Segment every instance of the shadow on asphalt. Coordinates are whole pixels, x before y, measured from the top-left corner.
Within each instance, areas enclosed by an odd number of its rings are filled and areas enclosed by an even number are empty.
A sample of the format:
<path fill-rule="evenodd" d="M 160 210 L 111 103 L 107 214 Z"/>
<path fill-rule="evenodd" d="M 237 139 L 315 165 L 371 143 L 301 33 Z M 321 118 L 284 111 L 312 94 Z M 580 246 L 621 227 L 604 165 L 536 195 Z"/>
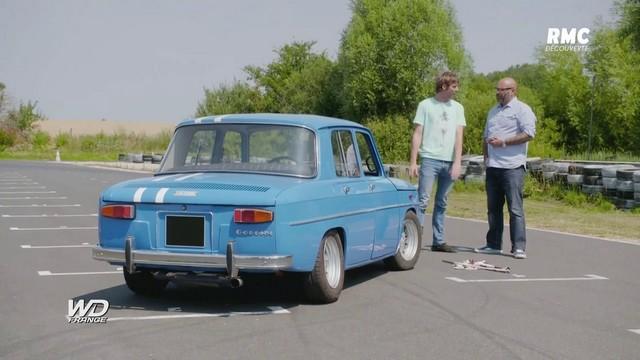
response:
<path fill-rule="evenodd" d="M 224 287 L 212 287 L 170 283 L 162 294 L 155 296 L 144 296 L 135 294 L 124 284 L 76 296 L 74 300 L 103 299 L 109 301 L 110 309 L 133 310 L 141 310 L 161 312 L 167 312 L 169 308 L 180 307 L 182 312 L 207 313 L 215 313 L 229 311 L 264 311 L 267 306 L 280 306 L 286 309 L 292 308 L 302 304 L 310 304 L 305 298 L 302 285 L 304 275 L 295 273 L 288 273 L 281 276 L 275 276 L 271 274 L 241 274 L 244 283 L 242 287 L 235 289 Z M 382 261 L 362 267 L 347 271 L 345 278 L 344 288 L 349 288 L 383 275 L 387 272 Z"/>

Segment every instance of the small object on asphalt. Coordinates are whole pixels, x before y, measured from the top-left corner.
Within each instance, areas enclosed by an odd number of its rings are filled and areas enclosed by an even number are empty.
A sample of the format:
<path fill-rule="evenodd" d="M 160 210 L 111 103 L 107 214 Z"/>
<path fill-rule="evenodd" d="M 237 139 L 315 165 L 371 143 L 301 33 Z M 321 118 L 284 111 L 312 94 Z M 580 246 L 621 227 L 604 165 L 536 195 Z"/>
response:
<path fill-rule="evenodd" d="M 510 273 L 510 267 L 499 267 L 491 264 L 487 264 L 485 260 L 480 260 L 468 259 L 462 262 L 458 262 L 446 260 L 442 260 L 443 262 L 448 263 L 454 265 L 454 269 L 473 270 L 485 270 L 498 272 L 505 273 Z"/>

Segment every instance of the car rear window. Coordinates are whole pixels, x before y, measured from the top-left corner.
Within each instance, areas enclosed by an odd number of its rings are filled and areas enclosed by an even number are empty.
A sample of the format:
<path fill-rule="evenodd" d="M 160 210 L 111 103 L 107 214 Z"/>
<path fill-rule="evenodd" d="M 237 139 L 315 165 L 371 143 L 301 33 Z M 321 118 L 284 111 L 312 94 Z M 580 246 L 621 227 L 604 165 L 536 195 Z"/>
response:
<path fill-rule="evenodd" d="M 240 172 L 262 173 L 308 177 L 314 177 L 317 171 L 316 158 L 316 142 L 314 132 L 303 127 L 283 125 L 253 124 L 204 124 L 180 127 L 175 133 L 159 172 L 164 173 L 203 171 Z"/>

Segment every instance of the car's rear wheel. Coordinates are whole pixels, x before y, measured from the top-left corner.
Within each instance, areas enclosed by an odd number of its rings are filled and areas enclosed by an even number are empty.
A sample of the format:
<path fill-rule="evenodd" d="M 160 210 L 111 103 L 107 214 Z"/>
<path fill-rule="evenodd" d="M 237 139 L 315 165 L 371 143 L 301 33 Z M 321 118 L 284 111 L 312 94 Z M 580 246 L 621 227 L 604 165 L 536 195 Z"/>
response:
<path fill-rule="evenodd" d="M 148 271 L 138 271 L 133 273 L 129 273 L 126 268 L 123 271 L 126 284 L 130 290 L 139 295 L 152 296 L 160 294 L 164 289 L 169 281 L 166 280 L 161 280 L 157 279 Z"/>
<path fill-rule="evenodd" d="M 330 303 L 337 300 L 343 287 L 344 281 L 344 258 L 341 238 L 337 232 L 331 231 L 324 236 L 321 242 L 315 264 L 313 270 L 307 276 L 304 283 L 305 294 L 310 301 L 318 303 Z"/>
<path fill-rule="evenodd" d="M 398 247 L 394 256 L 385 259 L 384 262 L 387 267 L 393 270 L 408 270 L 413 268 L 419 259 L 422 239 L 422 227 L 416 214 L 410 211 L 405 214 L 403 222 L 403 227 Z"/>

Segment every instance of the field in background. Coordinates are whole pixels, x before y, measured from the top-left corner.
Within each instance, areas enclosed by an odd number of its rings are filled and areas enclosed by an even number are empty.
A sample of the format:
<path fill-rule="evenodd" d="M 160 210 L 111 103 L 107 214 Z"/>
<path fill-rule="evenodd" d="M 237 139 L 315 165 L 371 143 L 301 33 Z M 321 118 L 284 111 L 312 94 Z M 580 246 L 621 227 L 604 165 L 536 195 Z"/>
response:
<path fill-rule="evenodd" d="M 102 120 L 48 120 L 36 122 L 36 128 L 47 133 L 52 137 L 62 133 L 70 133 L 74 136 L 85 135 L 95 135 L 102 132 L 106 135 L 121 133 L 128 133 L 143 134 L 153 136 L 165 131 L 172 133 L 177 123 L 158 122 L 150 121 L 132 121 L 128 122 L 124 121 Z"/>

